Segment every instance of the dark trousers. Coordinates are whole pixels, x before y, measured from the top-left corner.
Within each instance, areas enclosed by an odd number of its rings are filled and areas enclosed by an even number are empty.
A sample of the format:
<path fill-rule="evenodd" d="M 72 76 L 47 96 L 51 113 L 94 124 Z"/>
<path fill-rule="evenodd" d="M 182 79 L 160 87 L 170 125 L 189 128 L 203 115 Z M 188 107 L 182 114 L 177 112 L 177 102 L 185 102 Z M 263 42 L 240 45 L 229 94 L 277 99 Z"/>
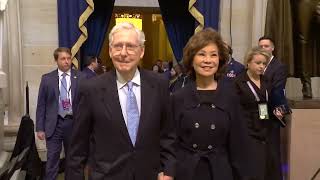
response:
<path fill-rule="evenodd" d="M 65 156 L 67 156 L 69 141 L 70 143 L 70 139 L 72 128 L 72 119 L 67 118 L 63 118 L 59 116 L 58 115 L 58 119 L 55 130 L 52 136 L 48 138 L 46 138 L 47 156 L 46 171 L 45 180 L 56 180 L 58 173 L 59 168 L 60 154 L 62 149 L 62 145 L 64 146 Z"/>

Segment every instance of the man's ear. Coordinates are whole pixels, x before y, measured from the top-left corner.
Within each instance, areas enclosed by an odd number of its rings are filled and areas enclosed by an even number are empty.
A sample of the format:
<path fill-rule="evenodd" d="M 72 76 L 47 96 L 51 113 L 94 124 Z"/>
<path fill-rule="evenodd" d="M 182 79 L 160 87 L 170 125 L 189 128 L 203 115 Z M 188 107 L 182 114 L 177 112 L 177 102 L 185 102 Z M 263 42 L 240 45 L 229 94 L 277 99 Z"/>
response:
<path fill-rule="evenodd" d="M 140 48 L 142 48 L 141 51 L 142 51 L 140 57 L 140 59 L 142 59 L 144 55 L 145 49 L 144 45 L 143 47 Z"/>
<path fill-rule="evenodd" d="M 109 57 L 112 58 L 112 52 L 111 54 L 112 51 L 110 45 L 109 48 Z"/>

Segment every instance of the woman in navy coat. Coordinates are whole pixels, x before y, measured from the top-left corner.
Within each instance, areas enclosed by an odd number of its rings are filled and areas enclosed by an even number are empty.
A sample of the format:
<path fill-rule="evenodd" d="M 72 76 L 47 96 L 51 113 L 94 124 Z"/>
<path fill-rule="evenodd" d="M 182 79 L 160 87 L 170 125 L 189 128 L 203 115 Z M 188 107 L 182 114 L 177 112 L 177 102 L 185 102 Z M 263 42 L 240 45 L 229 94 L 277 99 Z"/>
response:
<path fill-rule="evenodd" d="M 240 115 L 240 105 L 231 83 L 225 83 L 225 81 L 221 81 L 228 58 L 228 51 L 224 45 L 220 35 L 213 29 L 207 28 L 192 36 L 184 49 L 184 54 L 183 58 L 185 66 L 189 71 L 194 81 L 172 95 L 173 115 L 176 125 L 176 131 L 177 137 L 175 145 L 177 155 L 176 180 L 226 180 L 243 179 L 249 163 L 248 164 L 247 134 L 244 122 Z"/>
<path fill-rule="evenodd" d="M 238 76 L 235 81 L 237 92 L 240 98 L 240 102 L 242 107 L 248 130 L 250 146 L 254 152 L 251 155 L 251 159 L 254 164 L 252 171 L 256 174 L 251 177 L 256 180 L 282 180 L 280 169 L 280 160 L 277 154 L 279 150 L 273 145 L 272 134 L 271 135 L 272 129 L 278 122 L 277 118 L 281 119 L 282 117 L 280 111 L 271 112 L 270 99 L 271 85 L 267 79 L 263 75 L 266 66 L 271 56 L 268 52 L 258 47 L 253 47 L 247 54 L 245 61 L 247 68 L 247 70 Z"/>

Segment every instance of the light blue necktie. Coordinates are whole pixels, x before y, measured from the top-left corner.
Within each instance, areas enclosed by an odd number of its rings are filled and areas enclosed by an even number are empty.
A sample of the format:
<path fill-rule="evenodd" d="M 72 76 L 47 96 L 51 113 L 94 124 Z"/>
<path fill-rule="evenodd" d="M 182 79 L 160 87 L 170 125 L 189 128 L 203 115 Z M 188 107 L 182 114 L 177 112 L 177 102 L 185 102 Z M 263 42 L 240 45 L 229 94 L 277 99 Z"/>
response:
<path fill-rule="evenodd" d="M 139 122 L 139 112 L 137 102 L 135 95 L 133 91 L 133 84 L 130 80 L 127 84 L 128 89 L 127 98 L 127 105 L 126 109 L 127 115 L 127 127 L 129 134 L 131 140 L 133 145 L 135 145 L 138 128 Z"/>
<path fill-rule="evenodd" d="M 68 111 L 69 110 L 64 110 L 62 103 L 62 100 L 67 100 L 68 98 L 68 92 L 67 88 L 66 75 L 68 74 L 64 73 L 63 72 L 60 86 L 60 93 L 59 110 L 59 115 L 63 117 L 65 117 L 65 115 L 67 115 L 70 110 Z"/>

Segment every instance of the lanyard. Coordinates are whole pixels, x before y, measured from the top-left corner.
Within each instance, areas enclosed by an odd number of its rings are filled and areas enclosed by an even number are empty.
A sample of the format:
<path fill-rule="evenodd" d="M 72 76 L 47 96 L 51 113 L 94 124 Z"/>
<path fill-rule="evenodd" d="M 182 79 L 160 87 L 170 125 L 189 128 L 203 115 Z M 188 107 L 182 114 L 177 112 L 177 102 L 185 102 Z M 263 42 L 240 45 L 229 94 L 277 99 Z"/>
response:
<path fill-rule="evenodd" d="M 259 95 L 258 97 L 257 93 L 250 82 L 251 81 L 247 81 L 247 84 L 255 97 L 256 101 L 259 102 L 260 100 Z M 266 101 L 268 101 L 268 93 L 266 89 Z"/>
<path fill-rule="evenodd" d="M 67 92 L 67 97 L 69 98 L 70 97 L 71 85 L 71 83 L 68 90 L 67 91 L 67 87 L 64 86 L 61 80 L 60 81 L 60 86 L 62 86 Z M 59 87 L 59 94 L 61 94 L 60 89 Z M 60 95 L 59 96 L 60 98 Z"/>

